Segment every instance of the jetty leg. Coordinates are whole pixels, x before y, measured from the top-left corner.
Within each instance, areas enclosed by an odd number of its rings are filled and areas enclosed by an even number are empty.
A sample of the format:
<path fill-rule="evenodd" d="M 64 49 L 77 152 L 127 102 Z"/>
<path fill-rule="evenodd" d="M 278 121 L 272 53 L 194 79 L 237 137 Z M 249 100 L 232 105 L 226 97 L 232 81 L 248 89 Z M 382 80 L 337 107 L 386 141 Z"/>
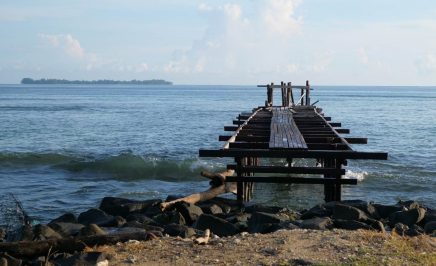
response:
<path fill-rule="evenodd" d="M 324 189 L 325 201 L 327 202 L 334 201 L 335 199 L 335 185 L 330 184 L 326 184 L 324 185 Z M 335 164 L 335 160 L 330 158 L 327 158 L 323 160 L 323 167 L 327 168 L 331 168 L 336 166 Z M 332 176 L 330 175 L 324 175 L 324 178 L 332 178 Z"/>
<path fill-rule="evenodd" d="M 242 203 L 243 201 L 243 183 L 242 181 L 238 181 L 237 184 L 237 200 Z M 243 166 L 243 163 L 244 159 L 242 158 L 235 158 L 236 163 L 238 168 L 236 172 L 238 178 L 243 176 L 243 174 L 241 170 L 239 168 Z"/>

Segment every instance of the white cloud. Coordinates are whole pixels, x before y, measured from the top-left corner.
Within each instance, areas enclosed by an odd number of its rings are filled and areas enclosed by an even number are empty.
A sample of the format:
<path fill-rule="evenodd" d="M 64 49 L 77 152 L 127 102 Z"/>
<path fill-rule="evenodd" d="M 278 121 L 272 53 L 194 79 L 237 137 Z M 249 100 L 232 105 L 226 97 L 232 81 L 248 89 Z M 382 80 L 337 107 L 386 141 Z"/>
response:
<path fill-rule="evenodd" d="M 56 35 L 46 34 L 39 34 L 40 38 L 46 41 L 52 46 L 56 48 L 60 48 L 67 54 L 71 57 L 75 58 L 84 59 L 88 59 L 92 61 L 95 59 L 95 55 L 91 53 L 86 53 L 82 47 L 79 41 L 70 34 L 60 34 Z"/>
<path fill-rule="evenodd" d="M 205 3 L 200 3 L 198 7 L 198 10 L 203 11 L 212 11 L 213 9 L 213 7 Z"/>
<path fill-rule="evenodd" d="M 426 54 L 418 58 L 415 63 L 417 69 L 419 73 L 424 74 L 436 74 L 436 53 L 432 52 L 427 52 Z"/>
<path fill-rule="evenodd" d="M 140 63 L 136 68 L 136 72 L 139 73 L 147 72 L 149 69 L 149 68 L 148 64 L 144 63 Z"/>
<path fill-rule="evenodd" d="M 302 22 L 302 18 L 295 18 L 294 16 L 295 10 L 302 1 L 296 0 L 272 0 L 266 2 L 263 18 L 267 26 L 272 30 L 278 33 L 288 35 L 286 34 L 292 33 L 298 30 Z"/>

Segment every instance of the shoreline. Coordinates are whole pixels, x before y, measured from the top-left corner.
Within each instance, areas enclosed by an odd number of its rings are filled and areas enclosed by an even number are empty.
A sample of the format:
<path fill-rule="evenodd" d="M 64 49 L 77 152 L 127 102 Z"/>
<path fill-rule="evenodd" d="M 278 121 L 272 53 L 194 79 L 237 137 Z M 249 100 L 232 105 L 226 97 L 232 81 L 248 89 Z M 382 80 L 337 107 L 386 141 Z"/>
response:
<path fill-rule="evenodd" d="M 395 256 L 390 255 L 388 247 L 393 246 L 400 252 L 402 248 L 407 247 L 407 254 L 399 257 L 409 264 L 418 261 L 422 265 L 436 262 L 436 211 L 412 201 L 401 201 L 393 205 L 375 204 L 357 200 L 318 204 L 310 209 L 299 212 L 282 207 L 253 204 L 242 207 L 236 200 L 217 198 L 195 204 L 179 202 L 162 211 L 161 199 L 152 199 L 140 201 L 111 197 L 104 197 L 101 202 L 99 208 L 92 208 L 79 214 L 66 213 L 46 224 L 31 225 L 28 221 L 16 235 L 3 231 L 4 242 L 0 243 L 0 256 L 5 260 L 20 260 L 26 263 L 34 262 L 52 251 L 53 255 L 47 259 L 55 263 L 60 263 L 69 260 L 97 259 L 101 260 L 109 258 L 111 264 L 139 263 L 139 265 L 169 264 L 187 265 L 214 264 L 223 265 L 238 264 L 287 265 L 335 264 L 339 263 L 346 264 L 362 262 L 368 263 L 373 262 L 372 253 L 378 258 L 387 256 L 388 260 L 396 261 Z M 347 255 L 337 254 L 333 250 L 345 251 Z M 178 198 L 169 195 L 167 202 Z M 206 245 L 198 245 L 200 240 Z M 363 239 L 363 247 L 359 247 Z M 222 250 L 229 254 L 222 254 Z"/>

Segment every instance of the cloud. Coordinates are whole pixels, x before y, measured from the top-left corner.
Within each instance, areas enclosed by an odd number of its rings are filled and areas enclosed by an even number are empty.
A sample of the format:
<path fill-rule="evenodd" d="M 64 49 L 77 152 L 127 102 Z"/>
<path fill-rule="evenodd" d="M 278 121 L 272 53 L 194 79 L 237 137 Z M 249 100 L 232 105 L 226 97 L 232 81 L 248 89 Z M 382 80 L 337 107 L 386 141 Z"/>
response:
<path fill-rule="evenodd" d="M 79 40 L 75 39 L 72 35 L 68 34 L 60 34 L 56 35 L 46 34 L 39 34 L 40 38 L 46 41 L 53 47 L 62 49 L 65 53 L 74 58 L 85 59 L 89 59 L 91 60 L 95 58 L 95 54 L 85 52 L 80 43 Z"/>
<path fill-rule="evenodd" d="M 139 73 L 143 73 L 148 71 L 149 69 L 149 68 L 148 64 L 143 62 L 144 63 L 140 63 L 137 67 L 136 65 L 136 72 Z"/>
<path fill-rule="evenodd" d="M 300 27 L 302 22 L 302 18 L 294 18 L 295 9 L 300 5 L 301 1 L 277 0 L 273 0 L 267 2 L 263 16 L 263 19 L 268 27 L 272 30 L 280 34 L 288 34 L 297 31 Z"/>
<path fill-rule="evenodd" d="M 436 74 L 436 53 L 432 52 L 427 52 L 426 54 L 418 58 L 415 63 L 416 68 L 419 73 L 424 74 Z"/>

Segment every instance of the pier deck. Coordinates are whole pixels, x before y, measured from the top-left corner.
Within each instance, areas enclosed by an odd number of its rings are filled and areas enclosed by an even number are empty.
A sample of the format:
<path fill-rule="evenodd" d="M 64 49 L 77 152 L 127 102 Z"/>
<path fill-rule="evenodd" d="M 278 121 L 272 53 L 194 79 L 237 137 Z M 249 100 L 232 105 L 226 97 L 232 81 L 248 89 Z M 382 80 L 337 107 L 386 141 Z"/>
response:
<path fill-rule="evenodd" d="M 200 157 L 234 157 L 236 164 L 229 164 L 226 168 L 235 170 L 236 176 L 227 177 L 226 182 L 237 182 L 238 186 L 237 198 L 242 201 L 248 201 L 252 196 L 254 182 L 274 183 L 320 184 L 324 185 L 324 197 L 326 201 L 341 201 L 341 189 L 342 185 L 358 184 L 356 179 L 343 179 L 348 159 L 368 159 L 387 160 L 387 152 L 361 152 L 353 150 L 350 144 L 367 144 L 367 138 L 348 138 L 341 135 L 350 133 L 349 129 L 340 128 L 342 123 L 331 122 L 331 118 L 324 115 L 321 109 L 310 103 L 309 93 L 311 89 L 307 81 L 306 86 L 295 86 L 283 83 L 279 86 L 272 84 L 267 86 L 267 100 L 264 105 L 254 109 L 249 113 L 240 113 L 233 122 L 234 126 L 223 127 L 225 131 L 233 132 L 232 135 L 219 135 L 219 141 L 226 141 L 222 149 L 212 150 L 200 149 L 199 153 Z M 274 88 L 280 88 L 282 93 L 282 105 L 273 107 L 273 92 Z M 293 166 L 297 158 L 307 159 L 307 166 Z M 301 89 L 300 100 L 294 101 L 292 89 Z M 277 158 L 282 165 L 272 164 L 270 158 Z"/>

